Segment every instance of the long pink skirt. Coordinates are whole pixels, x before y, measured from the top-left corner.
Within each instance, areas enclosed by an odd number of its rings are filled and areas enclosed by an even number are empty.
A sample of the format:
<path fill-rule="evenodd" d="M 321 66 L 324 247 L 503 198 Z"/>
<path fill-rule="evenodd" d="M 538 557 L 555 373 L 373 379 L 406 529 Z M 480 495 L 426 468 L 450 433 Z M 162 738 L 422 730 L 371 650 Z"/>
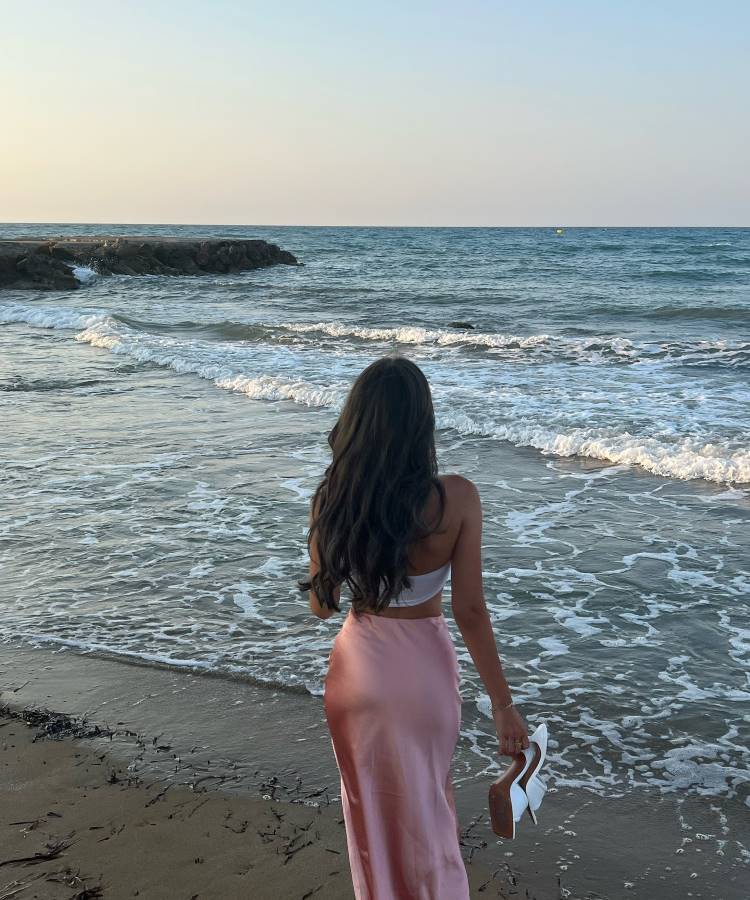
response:
<path fill-rule="evenodd" d="M 468 880 L 460 851 L 458 825 L 449 768 L 459 733 L 461 709 L 458 666 L 455 650 L 444 616 L 405 620 L 365 614 L 356 616 L 351 610 L 333 644 L 325 684 L 324 705 L 336 760 L 341 776 L 341 793 L 352 879 L 356 900 L 469 900 Z"/>

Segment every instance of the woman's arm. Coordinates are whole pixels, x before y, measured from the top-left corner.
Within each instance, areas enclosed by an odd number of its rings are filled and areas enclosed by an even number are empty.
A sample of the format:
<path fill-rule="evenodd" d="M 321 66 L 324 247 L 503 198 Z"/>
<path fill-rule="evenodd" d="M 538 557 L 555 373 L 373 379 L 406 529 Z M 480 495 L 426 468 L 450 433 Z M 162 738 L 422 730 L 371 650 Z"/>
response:
<path fill-rule="evenodd" d="M 309 593 L 309 603 L 312 613 L 319 618 L 324 619 L 328 619 L 337 611 L 321 604 L 313 589 Z M 310 562 L 309 571 L 311 580 L 313 576 L 320 569 L 317 547 L 316 537 L 314 535 L 309 547 L 310 557 Z M 334 594 L 337 604 L 340 602 L 340 586 L 336 587 Z M 314 520 L 314 512 L 311 507 L 309 523 L 311 524 Z"/>
<path fill-rule="evenodd" d="M 482 508 L 478 490 L 472 481 L 462 478 L 460 495 L 463 509 L 462 520 L 451 563 L 452 608 L 454 617 L 490 699 L 499 741 L 501 753 L 511 755 L 528 746 L 528 733 L 522 718 L 511 704 L 512 696 L 504 674 L 483 592 L 481 550 L 482 528 Z"/>

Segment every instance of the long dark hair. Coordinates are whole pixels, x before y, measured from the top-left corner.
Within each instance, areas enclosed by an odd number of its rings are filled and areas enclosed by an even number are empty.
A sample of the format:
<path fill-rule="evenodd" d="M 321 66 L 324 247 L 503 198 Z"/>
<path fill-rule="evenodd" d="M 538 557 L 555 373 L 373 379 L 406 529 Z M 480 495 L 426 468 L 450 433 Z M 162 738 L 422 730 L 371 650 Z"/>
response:
<path fill-rule="evenodd" d="M 351 591 L 353 612 L 382 611 L 401 590 L 412 586 L 406 571 L 410 545 L 436 531 L 443 517 L 446 491 L 437 476 L 437 463 L 434 440 L 435 421 L 430 387 L 420 367 L 404 357 L 393 354 L 371 363 L 354 381 L 338 420 L 328 436 L 333 458 L 311 500 L 313 514 L 307 536 L 308 550 L 314 537 L 321 567 L 310 580 L 297 582 L 301 591 L 313 590 L 322 606 L 339 610 L 334 594 L 335 587 L 345 582 Z M 432 528 L 422 517 L 433 485 L 439 495 L 439 514 Z"/>

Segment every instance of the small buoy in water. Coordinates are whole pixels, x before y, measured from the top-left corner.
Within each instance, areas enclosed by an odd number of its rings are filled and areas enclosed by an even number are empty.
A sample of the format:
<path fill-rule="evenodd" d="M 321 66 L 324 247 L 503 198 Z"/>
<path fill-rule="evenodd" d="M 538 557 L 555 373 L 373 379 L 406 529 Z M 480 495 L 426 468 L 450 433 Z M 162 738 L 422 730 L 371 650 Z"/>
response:
<path fill-rule="evenodd" d="M 562 228 L 556 228 L 555 231 L 556 234 L 561 235 L 565 233 L 564 229 Z"/>

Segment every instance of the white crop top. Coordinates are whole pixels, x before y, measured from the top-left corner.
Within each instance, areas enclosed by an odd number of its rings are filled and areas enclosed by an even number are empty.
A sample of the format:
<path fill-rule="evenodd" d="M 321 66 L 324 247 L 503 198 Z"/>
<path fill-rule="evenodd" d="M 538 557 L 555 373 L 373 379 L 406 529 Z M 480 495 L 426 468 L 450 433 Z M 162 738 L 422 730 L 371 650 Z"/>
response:
<path fill-rule="evenodd" d="M 404 590 L 396 597 L 391 600 L 390 607 L 414 606 L 428 600 L 441 591 L 448 577 L 451 567 L 450 559 L 444 566 L 430 572 L 417 575 L 409 575 L 412 587 Z"/>

